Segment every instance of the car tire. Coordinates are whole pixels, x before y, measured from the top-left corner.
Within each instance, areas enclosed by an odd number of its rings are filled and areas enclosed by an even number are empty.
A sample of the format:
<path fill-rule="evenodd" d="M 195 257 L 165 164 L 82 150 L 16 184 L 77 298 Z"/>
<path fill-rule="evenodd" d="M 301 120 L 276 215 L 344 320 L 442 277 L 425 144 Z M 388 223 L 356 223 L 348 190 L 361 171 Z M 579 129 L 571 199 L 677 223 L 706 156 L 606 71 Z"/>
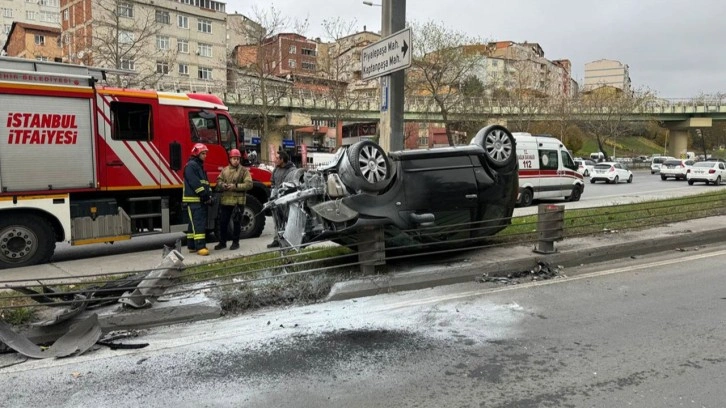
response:
<path fill-rule="evenodd" d="M 619 176 L 616 175 L 614 181 L 613 180 L 614 184 L 618 184 L 619 182 Z"/>
<path fill-rule="evenodd" d="M 694 181 L 692 180 L 688 180 L 688 184 L 691 185 L 695 184 L 694 183 Z M 708 181 L 706 181 L 706 184 L 708 184 Z"/>
<path fill-rule="evenodd" d="M 719 176 L 717 176 L 717 178 L 715 182 L 713 183 L 717 186 L 719 186 L 721 183 L 721 177 Z"/>
<path fill-rule="evenodd" d="M 15 217 L 5 216 L 0 219 L 0 269 L 33 265 L 47 263 L 53 255 L 55 248 L 55 235 L 53 229 L 48 221 L 34 215 L 24 214 L 19 214 Z"/>
<path fill-rule="evenodd" d="M 533 193 L 531 189 L 527 188 L 526 188 L 521 192 L 520 197 L 520 206 L 525 207 L 531 206 L 533 202 Z"/>
<path fill-rule="evenodd" d="M 631 174 L 628 179 L 627 182 L 628 183 L 632 183 L 633 179 L 633 175 Z"/>
<path fill-rule="evenodd" d="M 475 137 L 481 146 L 485 150 L 487 162 L 492 168 L 499 169 L 512 165 L 515 160 L 515 139 L 509 130 L 502 126 L 498 125 L 491 125 L 480 130 Z"/>
<path fill-rule="evenodd" d="M 663 175 L 660 176 L 661 180 L 665 181 L 666 179 L 667 181 L 667 177 Z"/>
<path fill-rule="evenodd" d="M 570 196 L 566 197 L 567 201 L 574 202 L 579 201 L 581 197 L 583 189 L 581 185 L 575 185 Z"/>
<path fill-rule="evenodd" d="M 382 191 L 388 187 L 393 177 L 394 169 L 391 161 L 382 148 L 377 144 L 371 141 L 365 140 L 356 143 L 351 146 L 347 152 L 348 160 L 343 160 L 341 164 L 342 167 L 339 173 L 344 184 L 356 190 L 375 193 Z"/>
<path fill-rule="evenodd" d="M 302 168 L 293 169 L 287 173 L 283 182 L 293 183 L 294 185 L 299 186 L 302 184 L 304 175 L 306 170 Z"/>
<path fill-rule="evenodd" d="M 588 170 L 585 170 L 584 174 L 582 175 L 585 177 L 589 177 L 590 174 Z"/>
<path fill-rule="evenodd" d="M 595 184 L 596 181 L 594 181 L 596 180 L 591 178 L 590 180 L 591 184 Z"/>

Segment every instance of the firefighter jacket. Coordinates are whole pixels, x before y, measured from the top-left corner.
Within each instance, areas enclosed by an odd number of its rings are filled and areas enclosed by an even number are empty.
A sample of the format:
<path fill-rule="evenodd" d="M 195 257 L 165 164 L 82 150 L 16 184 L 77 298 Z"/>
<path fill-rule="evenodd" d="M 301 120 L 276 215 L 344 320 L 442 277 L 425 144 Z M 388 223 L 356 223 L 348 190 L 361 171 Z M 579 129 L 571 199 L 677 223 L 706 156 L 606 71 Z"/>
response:
<path fill-rule="evenodd" d="M 183 203 L 204 203 L 211 199 L 211 188 L 206 173 L 203 168 L 203 161 L 195 156 L 191 156 L 184 169 Z"/>
<path fill-rule="evenodd" d="M 234 167 L 228 164 L 220 173 L 217 179 L 217 188 L 221 193 L 220 204 L 228 206 L 243 205 L 246 203 L 246 191 L 250 190 L 253 186 L 252 178 L 248 169 L 241 165 Z M 233 186 L 228 190 L 221 189 L 222 184 L 232 184 Z"/>

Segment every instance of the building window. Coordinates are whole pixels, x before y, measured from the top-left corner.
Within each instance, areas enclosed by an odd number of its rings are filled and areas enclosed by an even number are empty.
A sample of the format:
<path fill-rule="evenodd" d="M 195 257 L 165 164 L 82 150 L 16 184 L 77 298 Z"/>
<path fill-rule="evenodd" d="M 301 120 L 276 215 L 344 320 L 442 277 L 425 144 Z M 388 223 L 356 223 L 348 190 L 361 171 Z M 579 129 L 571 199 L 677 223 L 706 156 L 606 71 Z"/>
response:
<path fill-rule="evenodd" d="M 315 49 L 303 48 L 301 52 L 303 54 L 301 55 L 312 56 L 316 56 L 316 51 Z"/>
<path fill-rule="evenodd" d="M 169 65 L 167 62 L 161 61 L 156 61 L 156 73 L 163 74 L 168 74 L 169 72 Z"/>
<path fill-rule="evenodd" d="M 189 74 L 189 68 L 187 64 L 179 64 L 178 67 L 178 71 L 179 75 L 184 76 L 188 76 Z"/>
<path fill-rule="evenodd" d="M 133 5 L 129 3 L 123 2 L 119 3 L 118 2 L 117 12 L 120 18 L 121 17 L 133 18 Z"/>
<path fill-rule="evenodd" d="M 212 45 L 209 44 L 199 43 L 198 48 L 198 55 L 204 57 L 212 57 Z"/>
<path fill-rule="evenodd" d="M 69 9 L 66 9 L 62 11 L 63 16 L 63 20 L 66 21 L 69 19 Z"/>
<path fill-rule="evenodd" d="M 294 45 L 290 45 L 289 48 L 289 53 L 292 54 L 296 54 L 296 46 Z"/>
<path fill-rule="evenodd" d="M 187 16 L 179 15 L 177 19 L 179 29 L 180 28 L 188 29 L 189 27 L 189 23 L 188 18 Z"/>
<path fill-rule="evenodd" d="M 38 61 L 49 61 L 49 58 L 45 56 L 37 56 L 34 58 Z"/>
<path fill-rule="evenodd" d="M 168 36 L 157 36 L 156 39 L 157 49 L 162 50 L 167 50 L 169 49 L 170 41 Z"/>
<path fill-rule="evenodd" d="M 45 36 L 43 35 L 35 34 L 34 36 L 35 44 L 38 45 L 45 45 Z"/>
<path fill-rule="evenodd" d="M 189 44 L 187 40 L 177 40 L 177 50 L 179 53 L 188 54 L 189 52 Z"/>
<path fill-rule="evenodd" d="M 38 3 L 38 4 L 42 6 L 59 7 L 59 0 L 39 0 Z"/>
<path fill-rule="evenodd" d="M 315 71 L 316 67 L 316 64 L 312 62 L 309 62 L 303 61 L 301 65 L 303 70 Z"/>
<path fill-rule="evenodd" d="M 170 24 L 170 14 L 168 11 L 156 10 L 155 13 L 155 21 L 158 23 L 166 24 Z"/>
<path fill-rule="evenodd" d="M 37 13 L 33 11 L 26 11 L 26 18 L 28 21 L 32 21 L 36 20 L 36 17 Z"/>
<path fill-rule="evenodd" d="M 8 18 L 12 18 L 13 16 L 13 9 L 11 8 L 4 8 L 2 9 L 3 13 L 3 17 Z"/>
<path fill-rule="evenodd" d="M 208 33 L 212 33 L 212 23 L 210 20 L 202 19 L 198 19 L 198 30 L 199 32 Z"/>
<path fill-rule="evenodd" d="M 198 78 L 202 80 L 212 80 L 212 69 L 210 68 L 203 67 L 199 67 L 198 72 Z"/>
<path fill-rule="evenodd" d="M 288 62 L 288 67 L 291 68 L 295 68 L 296 66 L 296 60 L 292 59 L 289 59 Z"/>
<path fill-rule="evenodd" d="M 52 23 L 59 23 L 60 21 L 60 13 L 41 11 L 40 14 L 40 20 L 41 22 Z"/>
<path fill-rule="evenodd" d="M 119 44 L 131 44 L 134 42 L 135 38 L 134 33 L 129 31 L 119 30 L 118 35 L 118 40 Z"/>
<path fill-rule="evenodd" d="M 8 35 L 10 31 L 12 26 L 9 24 L 5 24 L 3 28 L 3 33 L 6 35 Z"/>
<path fill-rule="evenodd" d="M 120 61 L 120 67 L 121 69 L 130 70 L 135 70 L 135 60 L 125 59 L 122 58 Z"/>

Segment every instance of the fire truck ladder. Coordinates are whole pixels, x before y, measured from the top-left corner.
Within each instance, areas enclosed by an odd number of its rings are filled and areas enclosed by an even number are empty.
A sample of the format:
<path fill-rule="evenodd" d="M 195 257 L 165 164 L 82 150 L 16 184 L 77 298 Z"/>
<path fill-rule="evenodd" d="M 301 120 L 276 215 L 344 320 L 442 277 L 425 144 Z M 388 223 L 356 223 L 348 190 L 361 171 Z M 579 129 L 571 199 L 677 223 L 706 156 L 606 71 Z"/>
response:
<path fill-rule="evenodd" d="M 92 78 L 96 81 L 106 81 L 109 74 L 123 76 L 133 76 L 137 73 L 133 71 L 109 68 L 93 67 L 63 63 L 44 61 L 31 60 L 27 59 L 10 57 L 0 57 L 0 70 L 6 70 L 28 72 L 35 72 L 53 74 L 60 74 L 79 77 Z"/>

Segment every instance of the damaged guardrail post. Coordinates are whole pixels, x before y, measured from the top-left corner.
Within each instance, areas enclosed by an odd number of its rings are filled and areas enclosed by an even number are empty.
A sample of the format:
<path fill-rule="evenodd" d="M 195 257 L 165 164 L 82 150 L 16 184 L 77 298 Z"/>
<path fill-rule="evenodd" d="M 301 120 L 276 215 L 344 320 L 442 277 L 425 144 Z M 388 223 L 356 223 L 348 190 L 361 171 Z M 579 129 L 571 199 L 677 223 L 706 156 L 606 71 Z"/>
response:
<path fill-rule="evenodd" d="M 374 274 L 376 265 L 385 265 L 385 244 L 383 227 L 379 226 L 371 226 L 363 228 L 359 233 L 358 258 L 360 264 L 361 272 L 365 274 Z"/>
<path fill-rule="evenodd" d="M 540 204 L 538 207 L 538 218 L 537 223 L 538 241 L 533 251 L 538 253 L 547 254 L 555 253 L 554 241 L 562 240 L 564 235 L 564 205 Z"/>

